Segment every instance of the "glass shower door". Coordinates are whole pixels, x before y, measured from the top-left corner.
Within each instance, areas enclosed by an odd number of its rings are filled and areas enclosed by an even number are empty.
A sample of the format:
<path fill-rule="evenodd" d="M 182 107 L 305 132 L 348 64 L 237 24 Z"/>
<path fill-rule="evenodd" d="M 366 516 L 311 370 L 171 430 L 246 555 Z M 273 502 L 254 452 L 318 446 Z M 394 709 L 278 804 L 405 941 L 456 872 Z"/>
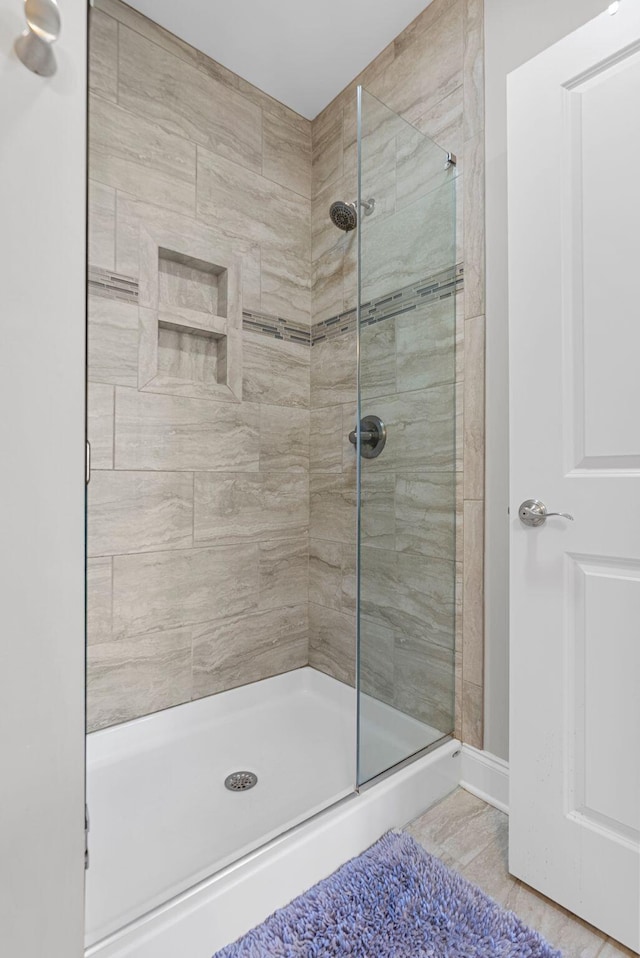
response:
<path fill-rule="evenodd" d="M 455 654 L 455 292 L 459 280 L 455 260 L 455 170 L 445 151 L 360 87 L 358 91 L 358 252 L 359 315 L 358 328 L 358 555 L 358 785 L 453 733 Z"/>

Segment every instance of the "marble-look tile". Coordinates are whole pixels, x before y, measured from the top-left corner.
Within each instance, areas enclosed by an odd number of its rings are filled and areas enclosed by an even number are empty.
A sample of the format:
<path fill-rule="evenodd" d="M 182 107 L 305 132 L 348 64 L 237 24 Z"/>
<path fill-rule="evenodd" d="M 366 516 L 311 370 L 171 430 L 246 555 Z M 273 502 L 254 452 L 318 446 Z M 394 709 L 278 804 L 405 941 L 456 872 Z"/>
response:
<path fill-rule="evenodd" d="M 122 25 L 120 29 L 118 67 L 118 94 L 120 106 L 138 115 L 156 121 L 163 129 L 259 173 L 262 165 L 262 111 L 233 89 Z"/>
<path fill-rule="evenodd" d="M 364 461 L 361 476 L 361 542 L 368 547 L 394 550 L 396 543 L 396 519 L 395 496 L 396 483 L 394 474 L 390 472 L 378 472 L 375 468 L 376 459 L 370 462 Z"/>
<path fill-rule="evenodd" d="M 90 8 L 88 37 L 89 51 L 89 88 L 90 92 L 113 102 L 117 102 L 117 61 L 118 39 L 118 22 L 98 9 Z"/>
<path fill-rule="evenodd" d="M 311 207 L 311 255 L 314 262 L 330 252 L 340 257 L 344 255 L 347 243 L 350 239 L 349 234 L 337 228 L 330 219 L 330 207 L 333 202 L 340 199 L 350 202 L 356 197 L 352 195 L 350 179 L 344 176 L 335 182 L 331 182 L 322 189 L 313 192 Z"/>
<path fill-rule="evenodd" d="M 112 187 L 106 186 L 93 180 L 89 180 L 88 187 L 88 262 L 90 266 L 113 270 L 115 266 L 115 224 L 116 192 Z"/>
<path fill-rule="evenodd" d="M 464 446 L 464 406 L 463 404 L 464 390 L 462 383 L 456 383 L 454 391 L 455 419 L 455 472 L 462 474 L 463 470 Z"/>
<path fill-rule="evenodd" d="M 89 382 L 87 389 L 87 429 L 88 437 L 91 447 L 91 459 L 92 469 L 112 469 L 114 461 L 114 386 Z"/>
<path fill-rule="evenodd" d="M 160 253 L 158 257 L 157 270 L 158 291 L 157 296 L 158 305 L 165 308 L 166 312 L 171 312 L 173 308 L 194 310 L 210 314 L 224 315 L 219 276 L 202 268 Z M 156 280 L 155 271 L 152 279 Z"/>
<path fill-rule="evenodd" d="M 264 112 L 272 114 L 295 126 L 302 132 L 306 133 L 310 129 L 311 121 L 272 97 L 243 78 L 238 76 L 238 88 L 243 95 L 262 108 Z"/>
<path fill-rule="evenodd" d="M 471 139 L 484 129 L 484 0 L 464 0 L 464 22 L 465 32 L 463 65 L 464 87 L 464 140 Z"/>
<path fill-rule="evenodd" d="M 464 139 L 463 124 L 463 94 L 464 88 L 462 84 L 430 108 L 419 118 L 414 123 L 417 129 L 434 141 L 444 150 L 454 153 L 458 158 L 462 153 Z"/>
<path fill-rule="evenodd" d="M 342 313 L 345 309 L 344 294 L 344 263 L 345 257 L 341 246 L 329 250 L 313 261 L 311 266 L 312 318 L 313 323 L 332 318 Z"/>
<path fill-rule="evenodd" d="M 455 335 L 455 380 L 457 384 L 464 379 L 464 361 L 465 357 L 464 344 L 465 323 L 464 314 L 464 291 L 460 291 L 456 294 L 455 301 L 455 324 L 456 328 Z"/>
<path fill-rule="evenodd" d="M 359 662 L 362 692 L 390 705 L 395 705 L 395 694 L 397 686 L 395 675 L 395 658 L 394 653 L 395 641 L 394 632 L 370 621 L 361 622 Z"/>
<path fill-rule="evenodd" d="M 309 468 L 309 411 L 305 409 L 266 405 L 262 404 L 259 408 L 260 428 L 260 470 L 278 472 L 307 472 Z"/>
<path fill-rule="evenodd" d="M 430 809 L 423 815 L 411 823 L 406 830 L 428 851 L 440 858 L 447 864 L 456 868 L 464 867 L 498 839 L 504 828 L 504 813 L 488 805 L 469 793 L 459 788 L 450 796 Z"/>
<path fill-rule="evenodd" d="M 315 473 L 341 473 L 343 458 L 343 427 L 342 406 L 337 405 L 311 409 L 310 417 L 310 470 Z"/>
<path fill-rule="evenodd" d="M 132 194 L 142 200 L 181 213 L 191 213 L 195 210 L 196 190 L 196 147 L 182 138 L 166 131 L 153 121 L 131 113 L 94 95 L 90 98 L 89 119 L 89 174 L 92 179 Z"/>
<path fill-rule="evenodd" d="M 356 336 L 351 334 L 347 334 L 315 344 L 311 350 L 311 404 L 313 408 L 341 403 L 356 402 Z"/>
<path fill-rule="evenodd" d="M 353 478 L 342 474 L 312 474 L 310 476 L 310 534 L 312 538 L 321 538 L 348 543 L 354 541 L 356 528 L 356 486 Z"/>
<path fill-rule="evenodd" d="M 334 182 L 342 176 L 343 170 L 343 115 L 341 105 L 331 103 L 312 123 L 312 186 L 313 195 L 329 184 Z"/>
<path fill-rule="evenodd" d="M 114 635 L 118 637 L 157 630 L 165 630 L 224 618 L 228 616 L 257 611 L 259 586 L 258 545 L 244 544 L 204 549 L 114 557 Z"/>
<path fill-rule="evenodd" d="M 87 645 L 111 641 L 112 635 L 112 559 L 108 558 L 88 558 L 87 563 L 86 583 L 87 595 Z"/>
<path fill-rule="evenodd" d="M 637 958 L 637 952 L 635 952 L 611 938 L 607 938 L 606 942 L 598 956 L 598 958 Z"/>
<path fill-rule="evenodd" d="M 194 541 L 196 545 L 217 544 L 229 545 L 245 542 L 301 537 L 308 533 L 309 511 L 308 479 L 306 475 L 271 473 L 233 473 L 229 474 L 199 473 L 194 476 Z"/>
<path fill-rule="evenodd" d="M 518 881 L 505 903 L 507 908 L 512 911 L 526 924 L 536 929 L 551 946 L 559 949 L 565 958 L 593 958 L 601 953 L 606 941 L 606 935 L 578 918 L 556 904 Z"/>
<path fill-rule="evenodd" d="M 365 547 L 361 551 L 361 610 L 364 617 L 404 635 L 422 640 L 426 637 L 431 642 L 450 650 L 454 649 L 454 603 L 455 563 L 442 560 Z"/>
<path fill-rule="evenodd" d="M 428 30 L 432 27 L 435 21 L 444 13 L 448 12 L 451 5 L 450 0 L 434 0 L 394 39 L 394 48 L 395 56 L 399 56 Z"/>
<path fill-rule="evenodd" d="M 342 610 L 345 612 L 349 612 L 355 615 L 356 609 L 357 579 L 357 547 L 355 539 L 350 543 L 343 543 Z"/>
<path fill-rule="evenodd" d="M 354 617 L 310 602 L 309 607 L 309 665 L 346 684 L 355 685 L 356 626 Z"/>
<path fill-rule="evenodd" d="M 467 865 L 462 870 L 463 876 L 479 887 L 488 895 L 504 907 L 507 903 L 516 886 L 516 880 L 509 875 L 508 866 L 508 817 L 505 813 L 498 821 L 498 832 L 496 838 Z"/>
<path fill-rule="evenodd" d="M 463 646 L 464 680 L 477 686 L 482 686 L 484 671 L 484 614 L 483 591 L 484 517 L 483 501 L 464 501 L 464 563 L 463 608 L 464 623 L 463 632 Z"/>
<path fill-rule="evenodd" d="M 310 350 L 306 346 L 281 340 L 276 340 L 260 334 L 251 333 L 245 330 L 243 334 L 243 397 L 245 401 L 282 406 L 309 407 L 310 373 Z"/>
<path fill-rule="evenodd" d="M 485 443 L 485 318 L 481 316 L 465 321 L 465 333 L 464 338 L 465 350 L 464 391 L 464 494 L 466 499 L 482 499 L 484 495 L 484 483 L 485 461 L 484 449 Z"/>
<path fill-rule="evenodd" d="M 193 633 L 193 699 L 244 685 L 306 665 L 308 660 L 308 612 L 306 603 L 292 607 L 227 618 L 223 621 L 195 627 Z"/>
<path fill-rule="evenodd" d="M 421 116 L 433 105 L 459 87 L 462 81 L 463 49 L 463 25 L 461 0 L 454 0 L 449 6 L 445 15 L 436 18 L 422 29 L 416 29 L 410 40 L 406 37 L 396 48 L 396 54 L 391 66 L 369 85 L 369 92 L 376 96 L 392 110 L 402 115 L 409 123 Z"/>
<path fill-rule="evenodd" d="M 91 381 L 134 387 L 138 386 L 138 307 L 134 304 L 115 299 L 92 295 L 88 296 L 88 375 Z"/>
<path fill-rule="evenodd" d="M 164 471 L 257 471 L 259 459 L 259 407 L 254 404 L 213 403 L 207 401 L 141 393 L 118 387 L 116 398 L 116 427 L 115 456 L 116 468 L 134 470 L 150 469 Z"/>
<path fill-rule="evenodd" d="M 105 556 L 129 553 L 153 552 L 173 549 L 190 548 L 192 544 L 193 508 L 193 477 L 187 473 L 170 473 L 103 471 L 94 470 L 88 488 L 87 552 L 89 556 Z"/>
<path fill-rule="evenodd" d="M 464 567 L 462 561 L 456 561 L 455 584 L 455 646 L 456 650 L 460 655 L 460 666 L 462 670 L 463 630 L 464 619 L 463 612 L 463 595 Z M 463 555 L 460 551 L 457 555 Z"/>
<path fill-rule="evenodd" d="M 296 246 L 285 250 L 272 247 L 269 243 L 262 246 L 261 299 L 261 308 L 263 312 L 311 325 L 312 294 L 310 268 L 308 252 L 300 256 L 300 249 Z"/>
<path fill-rule="evenodd" d="M 311 122 L 303 129 L 280 116 L 265 112 L 263 116 L 263 175 L 285 187 L 299 193 L 307 198 L 311 198 Z"/>
<path fill-rule="evenodd" d="M 434 190 L 451 183 L 456 174 L 456 170 L 447 168 L 444 150 L 439 144 L 413 127 L 406 124 L 396 137 L 396 181 L 395 194 L 396 208 L 401 209 L 419 201 Z"/>
<path fill-rule="evenodd" d="M 309 545 L 309 598 L 312 603 L 342 611 L 343 568 L 343 543 L 320 539 L 311 538 Z"/>
<path fill-rule="evenodd" d="M 397 374 L 398 392 L 405 392 L 455 382 L 455 347 L 456 313 L 454 296 L 418 307 L 416 310 L 396 318 Z"/>
<path fill-rule="evenodd" d="M 279 251 L 287 254 L 291 260 L 297 259 L 308 264 L 310 255 L 310 203 L 308 199 L 254 172 L 216 155 L 207 149 L 198 148 L 197 218 L 215 229 L 237 235 L 245 241 L 250 240 L 261 244 L 263 250 Z"/>
<path fill-rule="evenodd" d="M 465 172 L 463 178 L 465 294 L 465 315 L 467 320 L 485 314 L 485 204 L 484 135 L 481 131 L 465 143 Z"/>
<path fill-rule="evenodd" d="M 271 609 L 295 605 L 308 601 L 309 589 L 309 549 L 308 538 L 267 541 L 259 543 L 259 609 Z"/>
<path fill-rule="evenodd" d="M 132 637 L 90 646 L 87 651 L 87 722 L 89 731 L 116 724 L 188 701 L 191 696 L 191 633 L 187 628 Z"/>
<path fill-rule="evenodd" d="M 464 743 L 479 749 L 483 749 L 483 729 L 484 699 L 483 688 L 463 680 L 462 695 L 462 739 Z M 463 674 L 464 672 L 464 654 L 463 656 Z"/>
<path fill-rule="evenodd" d="M 451 560 L 455 559 L 455 473 L 398 473 L 395 478 L 395 547 L 400 552 L 407 552 Z"/>
<path fill-rule="evenodd" d="M 390 318 L 369 326 L 362 327 L 360 335 L 360 356 L 361 394 L 363 399 L 370 400 L 378 396 L 388 395 L 396 391 L 396 319 Z"/>
<path fill-rule="evenodd" d="M 462 662 L 462 652 L 457 650 L 457 636 L 456 638 L 455 669 L 454 719 L 454 737 L 462 742 L 462 705 L 463 695 Z"/>
<path fill-rule="evenodd" d="M 455 656 L 453 649 L 446 649 L 432 643 L 396 632 L 394 651 L 394 706 L 403 712 L 439 730 L 443 735 L 452 733 L 454 728 Z"/>
<path fill-rule="evenodd" d="M 362 414 L 374 413 L 382 419 L 387 428 L 387 444 L 381 455 L 375 460 L 377 471 L 418 471 L 441 472 L 452 469 L 454 460 L 454 386 L 444 385 L 424 390 L 378 398 L 363 404 Z"/>

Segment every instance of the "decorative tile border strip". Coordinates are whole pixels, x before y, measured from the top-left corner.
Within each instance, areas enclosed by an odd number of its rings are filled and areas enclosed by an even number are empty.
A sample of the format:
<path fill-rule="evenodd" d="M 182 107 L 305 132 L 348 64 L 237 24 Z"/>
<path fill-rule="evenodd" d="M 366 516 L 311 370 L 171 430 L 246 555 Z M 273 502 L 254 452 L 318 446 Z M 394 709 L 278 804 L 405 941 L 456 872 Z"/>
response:
<path fill-rule="evenodd" d="M 445 270 L 429 278 L 407 286 L 391 294 L 364 304 L 361 310 L 362 326 L 369 326 L 416 309 L 421 305 L 449 297 L 463 289 L 464 279 L 464 266 L 459 264 L 452 269 Z M 310 327 L 274 316 L 251 311 L 243 311 L 243 329 L 273 339 L 290 342 L 309 347 L 344 334 L 355 333 L 357 316 L 354 308 L 343 313 L 319 322 Z M 89 292 L 102 297 L 113 298 L 136 304 L 138 300 L 138 281 L 134 278 L 103 269 L 89 267 Z"/>
<path fill-rule="evenodd" d="M 369 326 L 390 318 L 415 310 L 418 306 L 452 296 L 463 288 L 464 280 L 464 265 L 458 264 L 454 268 L 445 270 L 427 279 L 410 285 L 382 298 L 363 304 L 361 310 L 361 326 Z M 319 343 L 356 330 L 356 308 L 313 325 L 312 330 L 312 345 Z"/>
<path fill-rule="evenodd" d="M 138 281 L 131 277 L 116 273 L 116 272 L 90 266 L 88 273 L 88 289 L 89 293 L 107 298 L 117 299 L 138 305 Z"/>

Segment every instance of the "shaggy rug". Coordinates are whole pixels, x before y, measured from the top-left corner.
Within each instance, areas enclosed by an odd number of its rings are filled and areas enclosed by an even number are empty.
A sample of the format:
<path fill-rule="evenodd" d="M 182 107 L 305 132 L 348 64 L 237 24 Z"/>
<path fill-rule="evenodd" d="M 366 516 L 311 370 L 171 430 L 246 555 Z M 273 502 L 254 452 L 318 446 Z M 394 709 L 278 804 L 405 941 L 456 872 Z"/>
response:
<path fill-rule="evenodd" d="M 218 952 L 214 958 L 395 958 L 562 958 L 536 932 L 528 928 L 512 913 L 505 911 L 480 890 L 432 856 L 406 834 L 388 833 L 369 849 L 270 917 L 239 940 Z"/>

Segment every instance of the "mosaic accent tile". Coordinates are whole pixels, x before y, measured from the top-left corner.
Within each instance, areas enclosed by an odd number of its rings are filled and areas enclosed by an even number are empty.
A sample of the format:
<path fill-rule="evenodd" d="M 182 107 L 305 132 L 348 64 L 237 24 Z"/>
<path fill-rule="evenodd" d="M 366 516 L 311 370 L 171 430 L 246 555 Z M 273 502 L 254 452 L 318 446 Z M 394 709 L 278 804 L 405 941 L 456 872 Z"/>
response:
<path fill-rule="evenodd" d="M 301 344 L 307 346 L 311 346 L 311 330 L 308 325 L 298 324 L 272 315 L 243 311 L 243 329 L 252 332 L 268 336 L 277 339 Z"/>
<path fill-rule="evenodd" d="M 107 298 L 116 299 L 135 304 L 138 304 L 138 281 L 131 277 L 108 270 L 89 266 L 88 277 L 88 289 L 91 294 Z"/>

